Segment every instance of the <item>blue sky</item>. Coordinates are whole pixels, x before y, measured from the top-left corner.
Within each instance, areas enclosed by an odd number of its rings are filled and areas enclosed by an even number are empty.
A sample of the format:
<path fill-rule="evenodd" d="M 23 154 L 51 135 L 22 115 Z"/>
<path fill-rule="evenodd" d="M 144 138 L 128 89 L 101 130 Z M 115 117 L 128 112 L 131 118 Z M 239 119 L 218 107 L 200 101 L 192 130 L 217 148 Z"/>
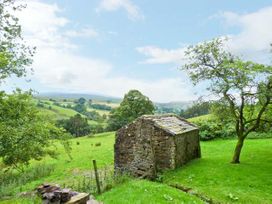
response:
<path fill-rule="evenodd" d="M 202 42 L 217 37 L 230 36 L 229 49 L 242 57 L 265 63 L 269 63 L 269 45 L 272 41 L 272 30 L 271 26 L 272 18 L 272 2 L 262 0 L 248 1 L 242 0 L 238 1 L 230 0 L 194 0 L 188 1 L 178 0 L 166 1 L 144 0 L 81 0 L 74 1 L 68 0 L 28 0 L 26 9 L 18 14 L 23 26 L 24 34 L 27 43 L 37 47 L 37 53 L 34 59 L 34 73 L 28 76 L 29 82 L 12 78 L 7 81 L 4 88 L 9 89 L 19 86 L 26 89 L 30 87 L 40 92 L 54 91 L 88 93 L 95 93 L 121 97 L 130 89 L 138 89 L 155 101 L 165 102 L 172 101 L 181 101 L 195 99 L 204 92 L 201 86 L 193 87 L 185 74 L 178 69 L 184 62 L 184 51 L 188 45 Z"/>

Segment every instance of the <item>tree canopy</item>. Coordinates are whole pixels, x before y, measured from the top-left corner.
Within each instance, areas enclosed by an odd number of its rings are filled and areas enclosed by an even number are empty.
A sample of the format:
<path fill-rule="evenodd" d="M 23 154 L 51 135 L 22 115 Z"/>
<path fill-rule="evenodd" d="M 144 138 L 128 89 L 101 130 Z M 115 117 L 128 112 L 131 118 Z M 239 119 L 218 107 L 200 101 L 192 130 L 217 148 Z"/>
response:
<path fill-rule="evenodd" d="M 148 97 L 143 95 L 140 91 L 136 90 L 130 90 L 124 97 L 124 98 L 119 107 L 111 111 L 111 112 L 108 123 L 109 123 L 109 129 L 112 130 L 116 130 L 129 123 L 140 116 L 147 114 L 153 114 L 155 110 L 155 108 L 152 102 Z"/>
<path fill-rule="evenodd" d="M 51 122 L 47 120 L 45 116 L 41 115 L 32 99 L 31 93 L 23 93 L 18 90 L 9 95 L 2 92 L 0 94 L 0 142 L 0 156 L 4 164 L 14 167 L 22 171 L 24 165 L 27 165 L 31 159 L 39 160 L 46 155 L 55 156 L 55 152 L 50 146 L 52 147 L 52 139 L 58 139 L 66 137 L 64 131 L 55 127 Z"/>
<path fill-rule="evenodd" d="M 261 122 L 266 120 L 264 117 L 268 107 L 272 99 L 272 67 L 248 61 L 244 61 L 226 50 L 224 42 L 224 39 L 214 39 L 214 40 L 193 46 L 189 47 L 186 53 L 188 61 L 182 68 L 186 70 L 195 85 L 204 81 L 208 81 L 208 90 L 218 98 L 221 103 L 228 111 L 225 111 L 227 117 L 231 118 L 235 124 L 238 140 L 232 162 L 235 163 L 240 163 L 240 155 L 244 140 L 250 132 L 254 131 L 259 127 Z"/>
<path fill-rule="evenodd" d="M 32 59 L 35 49 L 26 45 L 22 37 L 21 32 L 21 25 L 19 24 L 19 20 L 13 13 L 17 12 L 23 8 L 23 6 L 19 4 L 15 4 L 15 0 L 5 0 L 0 2 L 0 80 L 5 79 L 13 74 L 18 77 L 25 76 L 27 71 L 27 67 L 32 64 Z"/>
<path fill-rule="evenodd" d="M 31 159 L 39 160 L 46 155 L 55 156 L 55 152 L 52 148 L 52 139 L 64 139 L 66 135 L 63 130 L 58 128 L 50 121 L 47 118 L 40 114 L 35 104 L 34 104 L 31 92 L 23 92 L 18 89 L 12 94 L 7 94 L 3 91 L 0 92 L 0 155 L 1 159 L 5 165 L 17 168 L 19 170 L 23 170 L 23 167 L 28 164 Z M 0 2 L 0 83 L 12 75 L 19 77 L 25 76 L 27 72 L 27 67 L 32 64 L 33 49 L 25 44 L 21 35 L 21 27 L 17 20 L 19 20 L 13 13 L 23 8 L 23 6 L 19 4 L 15 4 L 15 0 L 4 0 Z M 68 143 L 64 142 L 65 150 L 69 151 Z"/>
<path fill-rule="evenodd" d="M 77 137 L 82 136 L 88 135 L 91 131 L 91 128 L 88 122 L 87 118 L 82 117 L 80 114 L 76 114 L 76 115 L 69 118 L 70 119 L 62 120 L 58 121 L 58 125 L 62 127 L 68 131 L 68 132 Z"/>

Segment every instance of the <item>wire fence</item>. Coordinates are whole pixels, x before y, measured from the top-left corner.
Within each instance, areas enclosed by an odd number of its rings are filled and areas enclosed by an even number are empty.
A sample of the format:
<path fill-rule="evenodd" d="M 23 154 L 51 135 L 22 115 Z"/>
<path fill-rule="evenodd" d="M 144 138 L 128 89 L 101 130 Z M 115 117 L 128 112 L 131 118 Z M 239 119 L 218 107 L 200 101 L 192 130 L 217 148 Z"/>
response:
<path fill-rule="evenodd" d="M 95 170 L 90 170 L 83 172 L 79 175 L 74 178 L 72 182 L 62 184 L 64 188 L 70 188 L 76 191 L 81 192 L 85 192 L 93 194 L 96 194 L 98 191 L 97 182 L 96 184 Z M 110 189 L 111 189 L 113 185 L 117 182 L 118 178 L 114 175 L 114 170 L 112 166 L 106 166 L 106 167 L 98 169 L 97 171 L 99 179 L 99 185 L 102 193 L 103 192 Z"/>

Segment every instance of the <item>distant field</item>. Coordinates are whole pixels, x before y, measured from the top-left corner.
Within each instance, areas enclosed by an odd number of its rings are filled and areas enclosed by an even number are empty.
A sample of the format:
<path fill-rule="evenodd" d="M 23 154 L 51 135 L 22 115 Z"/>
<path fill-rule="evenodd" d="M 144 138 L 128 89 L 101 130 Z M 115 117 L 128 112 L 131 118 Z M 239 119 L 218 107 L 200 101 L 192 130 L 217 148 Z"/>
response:
<path fill-rule="evenodd" d="M 105 115 L 109 115 L 110 113 L 110 111 L 104 110 L 100 110 L 91 108 L 87 108 L 87 111 L 94 111 L 98 112 L 101 116 Z"/>
<path fill-rule="evenodd" d="M 48 114 L 52 117 L 54 117 L 58 119 L 66 119 L 78 113 L 75 110 L 68 108 L 57 106 L 53 104 L 55 102 L 48 100 L 50 99 L 39 99 L 45 106 L 44 108 L 39 108 Z M 55 101 L 59 103 L 60 104 L 65 106 L 69 105 L 74 106 L 75 104 L 75 99 L 60 99 Z M 110 106 L 110 107 L 115 108 L 119 106 L 119 103 L 110 102 L 106 102 L 94 100 L 93 103 L 98 104 Z M 91 108 L 90 109 L 88 106 L 87 111 L 94 111 L 98 112 L 101 116 L 105 115 L 109 115 L 110 111 Z M 49 111 L 49 107 L 50 105 L 52 109 L 50 110 Z M 34 100 L 38 103 L 38 99 Z"/>
<path fill-rule="evenodd" d="M 117 108 L 120 104 L 121 103 L 113 102 L 106 102 L 94 100 L 93 103 L 95 103 L 109 106 L 113 108 Z"/>
<path fill-rule="evenodd" d="M 205 142 L 201 142 L 202 158 L 191 162 L 176 170 L 172 171 L 166 172 L 161 176 L 163 183 L 155 183 L 142 180 L 129 180 L 124 183 L 119 185 L 97 197 L 100 200 L 106 203 L 139 203 L 143 204 L 158 203 L 201 203 L 198 198 L 193 197 L 169 186 L 171 184 L 177 184 L 192 188 L 193 190 L 222 203 L 237 203 L 264 204 L 272 203 L 272 182 L 271 178 L 272 160 L 271 154 L 272 144 L 272 139 L 260 139 L 256 140 L 247 140 L 242 153 L 241 164 L 235 165 L 229 163 L 236 140 L 220 140 Z M 113 154 L 114 132 L 95 135 L 95 137 L 84 137 L 71 140 L 72 148 L 72 158 L 71 162 L 60 144 L 56 144 L 60 154 L 58 160 L 50 158 L 46 158 L 41 161 L 32 162 L 28 170 L 32 172 L 42 164 L 42 168 L 52 168 L 52 172 L 48 174 L 43 173 L 36 178 L 21 185 L 12 184 L 6 185 L 0 183 L 0 195 L 5 196 L 11 196 L 10 200 L 0 202 L 1 203 L 33 203 L 34 200 L 18 198 L 14 196 L 20 192 L 32 190 L 38 185 L 44 182 L 52 182 L 64 185 L 71 184 L 89 173 L 92 168 L 91 160 L 96 159 L 99 168 L 107 167 L 113 169 Z M 95 146 L 96 143 L 101 143 L 101 146 Z M 17 180 L 22 177 L 20 175 Z"/>

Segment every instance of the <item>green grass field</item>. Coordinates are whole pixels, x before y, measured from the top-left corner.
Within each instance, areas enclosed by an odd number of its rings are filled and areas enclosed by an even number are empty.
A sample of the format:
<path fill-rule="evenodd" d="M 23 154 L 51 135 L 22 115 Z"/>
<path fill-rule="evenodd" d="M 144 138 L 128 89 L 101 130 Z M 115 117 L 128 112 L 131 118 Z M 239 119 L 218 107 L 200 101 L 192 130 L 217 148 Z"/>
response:
<path fill-rule="evenodd" d="M 46 100 L 40 100 L 44 103 L 47 103 L 43 105 L 45 106 L 43 107 L 38 107 L 38 108 L 41 112 L 43 114 L 47 116 L 53 120 L 69 119 L 71 117 L 77 114 L 79 114 L 78 112 L 72 109 L 62 107 L 54 105 L 52 101 Z M 96 125 L 99 123 L 96 121 L 92 120 L 88 120 L 88 123 L 91 125 Z M 82 117 L 87 117 L 85 116 L 81 114 Z M 37 102 L 39 101 L 35 99 L 36 103 Z M 66 103 L 70 103 L 72 102 L 68 102 Z M 50 105 L 50 109 L 49 107 Z M 104 125 L 103 123 L 102 125 Z"/>
<path fill-rule="evenodd" d="M 171 203 L 175 204 L 186 203 L 190 203 L 194 204 L 203 203 L 200 199 L 176 189 L 168 186 L 164 184 L 152 182 L 145 180 L 139 180 L 135 179 L 122 184 L 103 194 L 96 198 L 106 204 L 150 204 Z"/>
<path fill-rule="evenodd" d="M 272 139 L 260 139 L 256 140 L 247 140 L 242 153 L 241 164 L 235 165 L 229 163 L 236 140 L 220 140 L 205 142 L 201 142 L 202 154 L 202 158 L 191 162 L 184 166 L 173 171 L 164 172 L 162 176 L 162 183 L 150 182 L 145 180 L 129 179 L 122 183 L 114 185 L 112 189 L 96 197 L 105 203 L 141 203 L 145 204 L 154 203 L 202 203 L 197 197 L 187 194 L 168 185 L 177 184 L 191 188 L 196 192 L 211 198 L 222 203 L 272 203 L 272 182 L 271 178 L 272 160 L 271 154 L 272 144 Z M 96 160 L 100 169 L 105 167 L 113 169 L 113 155 L 114 133 L 107 133 L 99 134 L 94 137 L 84 137 L 71 140 L 72 148 L 72 160 L 66 155 L 61 145 L 56 143 L 60 155 L 58 159 L 46 158 L 41 161 L 32 162 L 27 171 L 31 175 L 29 179 L 19 185 L 15 183 L 6 184 L 0 183 L 0 187 L 1 203 L 36 203 L 32 198 L 22 198 L 17 196 L 19 192 L 31 191 L 38 185 L 45 182 L 50 182 L 57 183 L 61 185 L 68 185 L 78 181 L 85 175 L 91 172 L 92 168 L 92 159 Z M 18 180 L 23 177 L 27 177 L 28 174 L 18 175 L 14 173 L 12 176 Z M 3 173 L 0 178 L 8 175 Z M 94 145 L 101 142 L 101 146 Z"/>

